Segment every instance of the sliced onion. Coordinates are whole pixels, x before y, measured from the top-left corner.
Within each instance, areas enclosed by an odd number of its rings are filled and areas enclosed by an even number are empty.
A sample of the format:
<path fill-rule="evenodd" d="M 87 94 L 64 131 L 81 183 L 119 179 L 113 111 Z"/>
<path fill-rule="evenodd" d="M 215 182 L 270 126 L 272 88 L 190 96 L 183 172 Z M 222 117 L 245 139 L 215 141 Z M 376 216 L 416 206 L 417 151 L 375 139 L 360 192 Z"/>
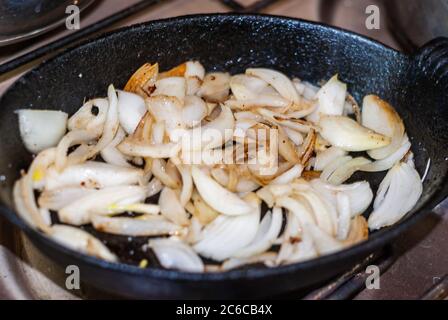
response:
<path fill-rule="evenodd" d="M 69 148 L 75 145 L 82 143 L 86 143 L 91 141 L 95 139 L 96 135 L 86 130 L 74 130 L 76 131 L 71 131 L 64 136 L 59 143 L 57 147 L 57 152 L 55 161 L 55 165 L 58 170 L 63 170 L 67 164 L 68 159 L 67 155 Z M 88 147 L 87 149 L 84 149 L 82 153 L 79 153 L 83 156 L 91 152 L 92 148 Z"/>
<path fill-rule="evenodd" d="M 405 130 L 403 122 L 398 114 L 390 104 L 373 95 L 364 97 L 362 111 L 362 125 L 391 138 L 392 140 L 389 146 L 375 150 L 369 151 L 369 155 L 373 158 L 378 160 L 386 158 L 397 150 L 401 146 L 404 133 Z"/>
<path fill-rule="evenodd" d="M 145 188 L 136 186 L 119 186 L 117 187 L 111 187 L 98 190 L 90 194 L 75 201 L 59 210 L 58 214 L 59 218 L 62 222 L 74 225 L 80 225 L 88 223 L 91 221 L 91 215 L 96 214 L 106 214 L 113 213 L 115 207 L 122 205 L 137 203 L 143 201 L 146 197 L 146 192 Z"/>
<path fill-rule="evenodd" d="M 133 134 L 140 121 L 147 111 L 146 107 L 145 102 L 139 95 L 132 93 L 118 90 L 118 111 L 119 121 L 122 128 L 129 134 Z"/>
<path fill-rule="evenodd" d="M 162 266 L 169 269 L 176 269 L 189 272 L 204 272 L 204 266 L 202 260 L 197 255 L 189 246 L 177 239 L 170 238 L 168 239 L 151 239 L 148 244 L 151 249 L 153 250 Z"/>
<path fill-rule="evenodd" d="M 177 224 L 177 225 L 186 226 L 190 223 L 186 212 L 184 207 L 181 203 L 176 192 L 172 189 L 165 187 L 162 191 L 159 198 L 159 204 L 162 215 L 171 221 Z"/>
<path fill-rule="evenodd" d="M 188 128 L 194 127 L 200 124 L 207 114 L 208 110 L 205 102 L 200 98 L 196 96 L 186 96 L 185 99 L 184 106 L 182 110 L 182 120 Z"/>
<path fill-rule="evenodd" d="M 261 68 L 250 68 L 246 70 L 246 74 L 257 77 L 263 80 L 272 86 L 282 96 L 286 99 L 294 103 L 299 104 L 300 100 L 299 96 L 292 82 L 288 77 L 281 73 L 277 71 L 269 69 Z"/>
<path fill-rule="evenodd" d="M 350 156 L 345 156 L 337 158 L 336 158 L 324 168 L 320 176 L 320 178 L 324 181 L 328 181 L 332 174 L 340 167 L 351 161 L 353 158 Z"/>
<path fill-rule="evenodd" d="M 155 90 L 151 96 L 161 96 L 176 97 L 182 104 L 186 94 L 186 82 L 185 78 L 181 77 L 167 77 L 156 81 L 155 86 Z"/>
<path fill-rule="evenodd" d="M 352 216 L 358 215 L 364 212 L 369 206 L 373 198 L 373 193 L 368 182 L 365 181 L 361 182 L 356 182 L 352 184 L 341 185 L 337 186 L 326 183 L 319 179 L 315 179 L 310 182 L 311 186 L 312 184 L 313 189 L 332 203 L 336 205 L 337 204 L 336 199 L 337 193 L 341 192 L 345 194 L 349 197 L 350 209 Z"/>
<path fill-rule="evenodd" d="M 153 159 L 152 162 L 151 170 L 154 176 L 159 179 L 162 183 L 164 185 L 170 188 L 175 189 L 180 188 L 181 184 L 180 180 L 175 176 L 170 175 L 167 171 L 167 164 L 165 160 L 161 159 Z"/>
<path fill-rule="evenodd" d="M 50 190 L 46 190 L 42 192 L 38 200 L 39 207 L 57 211 L 70 204 L 96 191 L 95 190 L 81 187 L 62 187 L 56 189 Z"/>
<path fill-rule="evenodd" d="M 343 183 L 351 177 L 356 171 L 360 170 L 362 167 L 371 163 L 371 161 L 363 157 L 357 157 L 345 163 L 339 167 L 332 173 L 328 179 L 328 183 L 329 182 L 333 184 L 338 185 Z"/>
<path fill-rule="evenodd" d="M 125 131 L 120 127 L 115 137 L 109 145 L 100 152 L 102 158 L 105 162 L 113 165 L 127 167 L 131 167 L 127 159 L 116 147 L 122 142 L 125 137 Z M 78 147 L 75 151 L 79 149 Z"/>
<path fill-rule="evenodd" d="M 360 125 L 355 121 L 347 117 L 341 116 L 324 116 L 320 118 L 319 124 L 321 128 L 320 134 L 325 139 L 335 146 L 347 151 L 365 151 L 383 147 L 390 144 L 390 138 L 377 133 L 366 128 Z"/>
<path fill-rule="evenodd" d="M 223 187 L 200 169 L 194 166 L 192 168 L 192 176 L 196 187 L 201 196 L 207 204 L 217 211 L 226 215 L 243 215 L 248 214 L 253 211 L 253 209 L 250 204 L 239 198 L 236 194 L 232 193 Z"/>
<path fill-rule="evenodd" d="M 33 153 L 37 153 L 45 149 L 56 146 L 66 132 L 68 115 L 64 112 L 60 111 L 48 110 L 21 109 L 15 112 L 18 114 L 19 122 L 20 135 L 27 150 Z"/>
<path fill-rule="evenodd" d="M 124 90 L 129 92 L 133 92 L 145 97 L 149 96 L 152 91 L 154 87 L 155 82 L 159 74 L 159 68 L 158 63 L 152 64 L 146 63 L 140 67 L 130 78 L 125 86 Z"/>
<path fill-rule="evenodd" d="M 89 100 L 73 115 L 69 118 L 68 123 L 68 129 L 71 131 L 81 130 L 85 130 L 93 134 L 98 138 L 102 133 L 107 116 L 109 105 L 108 100 L 103 98 L 99 98 L 97 99 Z"/>
<path fill-rule="evenodd" d="M 337 147 L 333 146 L 321 152 L 318 152 L 316 158 L 314 165 L 314 170 L 320 171 L 324 170 L 327 166 L 338 158 L 339 158 L 343 157 L 347 155 L 347 152 Z"/>
<path fill-rule="evenodd" d="M 280 232 L 282 225 L 282 210 L 276 206 L 271 213 L 269 212 L 266 213 L 261 222 L 257 233 L 255 237 L 251 243 L 234 254 L 235 257 L 242 258 L 248 257 L 255 256 L 262 253 L 270 248 L 278 236 Z"/>
<path fill-rule="evenodd" d="M 345 240 L 343 242 L 347 245 L 352 245 L 356 244 L 365 240 L 367 240 L 369 231 L 368 224 L 366 220 L 363 216 L 359 215 L 358 215 L 351 220 L 349 233 Z"/>
<path fill-rule="evenodd" d="M 234 96 L 238 100 L 245 100 L 256 99 L 262 91 L 264 89 L 268 86 L 268 83 L 258 78 L 242 74 L 238 74 L 231 77 L 230 82 L 230 87 Z"/>
<path fill-rule="evenodd" d="M 296 216 L 300 223 L 300 227 L 302 231 L 306 224 L 316 224 L 315 219 L 312 212 L 309 211 L 306 206 L 297 200 L 290 197 L 281 197 L 275 200 L 275 204 L 276 206 L 284 208 L 288 210 Z"/>
<path fill-rule="evenodd" d="M 187 78 L 192 77 L 196 77 L 200 79 L 201 80 L 203 80 L 205 75 L 205 70 L 202 64 L 198 61 L 187 61 L 186 64 L 186 68 L 184 76 Z"/>
<path fill-rule="evenodd" d="M 139 169 L 112 165 L 102 162 L 88 161 L 83 164 L 69 166 L 61 172 L 59 172 L 52 166 L 48 171 L 45 186 L 47 190 L 52 190 L 58 188 L 70 186 L 94 188 L 99 188 L 138 183 L 143 176 L 143 171 Z"/>
<path fill-rule="evenodd" d="M 339 116 L 343 115 L 344 108 L 347 91 L 347 85 L 338 80 L 338 75 L 335 75 L 318 91 L 316 96 L 318 101 L 318 107 L 316 111 L 308 117 L 308 120 L 318 123 L 322 115 L 334 115 Z"/>
<path fill-rule="evenodd" d="M 174 97 L 162 96 L 154 96 L 146 99 L 146 103 L 148 108 L 150 112 L 157 122 L 165 122 L 165 128 L 170 137 L 171 140 L 173 140 L 173 136 L 176 131 L 183 129 L 184 125 L 182 121 L 182 105 L 178 99 Z"/>
<path fill-rule="evenodd" d="M 277 255 L 275 252 L 267 252 L 265 253 L 245 258 L 231 258 L 225 261 L 221 266 L 220 271 L 225 271 L 252 264 L 259 264 L 261 263 L 268 267 L 272 267 L 275 266 L 275 262 Z"/>
<path fill-rule="evenodd" d="M 284 126 L 284 131 L 289 138 L 294 144 L 298 146 L 301 145 L 304 141 L 303 137 L 301 133 L 292 129 L 285 127 Z"/>
<path fill-rule="evenodd" d="M 204 228 L 200 241 L 194 245 L 194 250 L 203 256 L 218 261 L 222 261 L 229 258 L 237 252 L 251 243 L 257 234 L 261 210 L 260 204 L 254 193 L 246 198 L 252 211 L 247 214 L 236 216 L 232 216 L 220 215 Z"/>
<path fill-rule="evenodd" d="M 92 218 L 92 223 L 95 229 L 99 231 L 117 235 L 138 236 L 151 236 L 172 235 L 176 235 L 181 231 L 181 227 L 159 216 L 147 216 L 135 218 L 121 217 L 110 217 L 98 215 L 94 215 Z"/>
<path fill-rule="evenodd" d="M 197 94 L 202 97 L 207 101 L 214 102 L 222 102 L 226 100 L 229 94 L 230 88 L 229 82 L 230 80 L 230 75 L 227 73 L 216 72 L 214 73 L 209 73 L 204 77 L 203 82 Z"/>
<path fill-rule="evenodd" d="M 275 185 L 276 184 L 287 184 L 300 177 L 302 172 L 304 168 L 302 164 L 297 164 L 291 167 L 291 168 L 275 178 L 276 179 L 272 180 L 271 184 Z"/>
<path fill-rule="evenodd" d="M 251 180 L 244 177 L 239 177 L 239 178 L 236 185 L 235 190 L 238 193 L 251 192 L 259 188 L 259 184 Z M 221 168 L 215 168 L 211 170 L 211 174 L 214 179 L 220 184 L 224 187 L 228 186 L 229 184 L 229 176 L 227 172 L 223 169 Z"/>
<path fill-rule="evenodd" d="M 94 237 L 90 234 L 78 228 L 73 227 L 65 225 L 54 225 L 51 229 L 50 237 L 57 242 L 73 250 L 87 254 L 107 261 L 118 261 L 117 257 L 100 241 Z"/>
<path fill-rule="evenodd" d="M 339 240 L 343 240 L 347 238 L 350 229 L 351 217 L 352 215 L 350 211 L 350 199 L 348 195 L 341 192 L 339 192 L 336 196 L 337 207 L 338 211 L 338 218 L 336 238 Z"/>
<path fill-rule="evenodd" d="M 176 156 L 179 152 L 182 146 L 178 143 L 164 143 L 150 144 L 142 142 L 133 141 L 132 139 L 126 139 L 121 143 L 119 144 L 118 149 L 120 151 L 124 154 L 129 156 L 146 157 L 158 159 L 169 158 Z"/>
<path fill-rule="evenodd" d="M 406 215 L 417 202 L 421 195 L 423 189 L 420 177 L 417 171 L 409 163 L 401 163 L 395 165 L 387 174 L 378 189 L 377 196 L 374 203 L 374 209 L 369 217 L 368 221 L 369 229 L 374 230 L 394 224 Z"/>
<path fill-rule="evenodd" d="M 194 206 L 193 214 L 203 226 L 208 224 L 216 218 L 219 214 L 217 211 L 212 208 L 203 200 L 199 194 L 195 191 L 192 196 Z"/>
<path fill-rule="evenodd" d="M 314 245 L 319 255 L 323 255 L 330 254 L 343 249 L 344 248 L 344 244 L 326 233 L 317 226 L 312 224 L 305 226 L 306 229 L 308 229 L 313 240 Z"/>

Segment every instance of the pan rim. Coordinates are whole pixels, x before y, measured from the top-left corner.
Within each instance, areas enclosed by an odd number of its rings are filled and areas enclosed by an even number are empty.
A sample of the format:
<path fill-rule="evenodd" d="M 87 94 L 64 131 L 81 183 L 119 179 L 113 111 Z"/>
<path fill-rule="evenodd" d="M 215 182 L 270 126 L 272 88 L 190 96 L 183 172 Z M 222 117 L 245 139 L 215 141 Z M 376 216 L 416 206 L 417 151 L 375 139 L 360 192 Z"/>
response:
<path fill-rule="evenodd" d="M 65 247 L 52 240 L 42 233 L 30 227 L 11 208 L 0 202 L 0 212 L 30 237 L 39 241 L 57 251 L 76 259 L 81 260 L 92 267 L 106 269 L 138 276 L 151 277 L 163 280 L 214 282 L 245 279 L 252 280 L 292 273 L 322 265 L 326 265 L 339 260 L 370 253 L 389 242 L 403 232 L 416 223 L 433 209 L 443 198 L 443 189 L 447 182 L 446 176 L 442 183 L 430 198 L 425 200 L 418 209 L 414 209 L 396 225 L 374 232 L 368 240 L 338 252 L 302 262 L 271 268 L 252 267 L 246 270 L 232 270 L 216 273 L 192 273 L 174 270 L 149 268 L 144 269 L 129 264 L 108 262 L 76 251 Z M 407 55 L 368 37 L 340 28 L 321 23 L 306 20 L 275 15 L 259 14 L 227 13 L 217 13 L 215 14 L 198 14 L 182 16 L 145 22 L 117 29 L 80 42 L 61 51 L 55 56 L 43 61 L 35 68 L 27 72 L 17 79 L 5 92 L 0 99 L 0 104 L 10 91 L 14 91 L 17 84 L 24 78 L 68 54 L 68 53 L 120 34 L 128 32 L 134 32 L 142 28 L 163 26 L 167 24 L 191 21 L 204 21 L 204 19 L 222 18 L 227 19 L 273 19 L 283 23 L 296 23 L 300 28 L 307 27 L 317 28 L 321 31 L 333 32 L 356 39 L 362 45 L 387 50 L 389 54 L 407 57 Z"/>

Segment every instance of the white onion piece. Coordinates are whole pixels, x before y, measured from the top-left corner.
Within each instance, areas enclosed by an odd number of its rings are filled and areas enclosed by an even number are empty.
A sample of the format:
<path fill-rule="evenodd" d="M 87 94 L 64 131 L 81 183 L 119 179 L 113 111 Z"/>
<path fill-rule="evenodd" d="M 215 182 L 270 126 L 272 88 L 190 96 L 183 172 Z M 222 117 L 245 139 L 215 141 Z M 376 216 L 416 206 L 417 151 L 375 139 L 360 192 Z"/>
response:
<path fill-rule="evenodd" d="M 45 149 L 56 146 L 66 132 L 68 115 L 64 112 L 60 111 L 48 110 L 23 109 L 15 111 L 18 114 L 20 135 L 23 142 L 28 151 L 32 153 L 37 153 Z"/>
<path fill-rule="evenodd" d="M 320 176 L 320 178 L 324 181 L 328 181 L 331 176 L 338 168 L 351 161 L 353 157 L 349 156 L 344 156 L 342 157 L 336 158 L 325 167 L 324 168 Z"/>
<path fill-rule="evenodd" d="M 191 172 L 191 168 L 185 165 L 179 164 L 176 167 L 181 175 L 182 179 L 182 189 L 180 195 L 180 203 L 184 206 L 190 201 L 193 191 L 194 187 Z"/>
<path fill-rule="evenodd" d="M 300 230 L 303 230 L 304 226 L 308 224 L 316 224 L 316 222 L 312 212 L 311 212 L 301 203 L 296 199 L 289 197 L 281 197 L 275 200 L 275 204 L 276 206 L 284 208 L 288 210 L 295 215 L 298 219 L 300 223 Z"/>
<path fill-rule="evenodd" d="M 118 145 L 118 150 L 124 154 L 129 156 L 140 157 L 145 157 L 157 159 L 170 158 L 176 156 L 179 152 L 182 146 L 178 143 L 163 143 L 149 144 L 144 142 L 134 141 L 131 139 L 126 139 Z"/>
<path fill-rule="evenodd" d="M 58 215 L 62 222 L 74 225 L 80 225 L 88 223 L 91 221 L 91 215 L 96 214 L 106 214 L 113 213 L 115 207 L 123 205 L 137 203 L 143 201 L 146 197 L 146 188 L 135 186 L 119 186 L 117 187 L 112 187 L 96 190 L 90 194 L 75 201 L 59 210 Z"/>
<path fill-rule="evenodd" d="M 204 228 L 202 232 L 201 239 L 198 243 L 194 245 L 194 250 L 203 256 L 218 261 L 222 261 L 230 257 L 243 248 L 250 244 L 253 240 L 257 233 L 259 224 L 261 207 L 259 202 L 255 195 L 252 194 L 246 198 L 250 204 L 251 212 L 245 215 L 233 216 L 220 215 Z"/>
<path fill-rule="evenodd" d="M 100 153 L 102 158 L 106 163 L 118 166 L 131 167 L 131 166 L 128 162 L 126 157 L 116 148 L 123 140 L 126 136 L 124 130 L 120 127 L 115 137 L 109 145 L 103 149 Z M 79 146 L 75 151 L 79 149 Z"/>
<path fill-rule="evenodd" d="M 408 139 L 407 135 L 404 135 L 401 147 L 393 153 L 387 157 L 383 159 L 364 165 L 360 169 L 361 171 L 374 172 L 389 170 L 391 168 L 398 162 L 403 159 L 403 157 L 407 154 L 411 147 L 411 144 Z"/>
<path fill-rule="evenodd" d="M 140 121 L 146 112 L 147 111 L 146 107 L 145 102 L 142 97 L 136 94 L 125 91 L 117 90 L 118 96 L 118 112 L 119 120 L 121 127 L 125 130 L 127 134 L 133 134 Z"/>
<path fill-rule="evenodd" d="M 85 130 L 93 134 L 97 137 L 101 135 L 106 120 L 109 107 L 109 101 L 104 98 L 99 98 L 87 101 L 76 113 L 69 118 L 68 123 L 68 129 L 71 131 L 81 130 Z M 93 112 L 95 108 L 97 112 Z"/>
<path fill-rule="evenodd" d="M 147 196 L 148 198 L 153 196 L 160 192 L 163 188 L 163 185 L 160 180 L 155 177 L 148 183 L 147 188 Z"/>
<path fill-rule="evenodd" d="M 173 136 L 176 131 L 183 129 L 184 125 L 182 121 L 182 105 L 178 99 L 174 97 L 162 96 L 152 96 L 146 100 L 147 107 L 152 116 L 155 118 L 156 122 L 165 122 L 165 129 L 173 142 Z"/>
<path fill-rule="evenodd" d="M 246 74 L 257 77 L 263 80 L 272 86 L 282 96 L 286 99 L 296 104 L 300 104 L 300 99 L 295 87 L 290 79 L 284 74 L 274 70 L 262 68 L 250 68 L 246 70 Z"/>
<path fill-rule="evenodd" d="M 149 246 L 154 252 L 162 266 L 169 269 L 175 269 L 188 272 L 204 272 L 204 266 L 202 261 L 194 251 L 188 245 L 177 239 L 170 238 L 168 239 L 151 239 L 148 244 Z"/>
<path fill-rule="evenodd" d="M 261 95 L 256 98 L 248 100 L 228 100 L 224 103 L 232 109 L 240 109 L 244 110 L 254 108 L 266 107 L 277 108 L 284 108 L 290 106 L 290 102 L 279 95 Z"/>
<path fill-rule="evenodd" d="M 204 118 L 208 112 L 206 104 L 201 98 L 196 96 L 191 95 L 185 97 L 184 106 L 182 110 L 182 120 L 185 125 L 190 128 L 199 125 Z"/>
<path fill-rule="evenodd" d="M 67 247 L 76 251 L 84 253 L 108 261 L 118 261 L 117 257 L 100 241 L 94 237 L 90 234 L 78 228 L 73 227 L 65 225 L 54 225 L 51 229 L 50 237 L 57 242 Z"/>
<path fill-rule="evenodd" d="M 268 83 L 261 79 L 243 74 L 239 74 L 231 77 L 230 82 L 230 87 L 233 94 L 237 100 L 247 100 L 256 99 L 262 91 L 264 89 L 268 86 Z"/>
<path fill-rule="evenodd" d="M 81 187 L 62 187 L 56 189 L 50 190 L 46 190 L 42 192 L 38 200 L 39 207 L 57 211 L 83 197 L 95 192 L 95 190 Z"/>
<path fill-rule="evenodd" d="M 94 215 L 91 220 L 95 229 L 101 232 L 105 232 L 111 234 L 133 236 L 151 236 L 174 235 L 178 234 L 182 228 L 160 216 L 146 216 L 134 218 L 122 217 L 110 217 L 98 215 Z"/>
<path fill-rule="evenodd" d="M 240 193 L 251 192 L 259 188 L 259 184 L 249 179 L 242 177 L 240 177 L 235 188 L 236 193 Z M 210 171 L 213 178 L 220 184 L 224 187 L 228 186 L 229 180 L 229 176 L 227 172 L 223 169 L 221 168 L 215 168 Z"/>
<path fill-rule="evenodd" d="M 55 167 L 59 170 L 64 169 L 67 164 L 68 160 L 68 156 L 67 155 L 69 148 L 75 145 L 82 143 L 86 143 L 91 141 L 96 138 L 96 134 L 86 130 L 74 130 L 76 131 L 71 131 L 66 134 L 60 141 L 57 147 L 57 152 L 55 162 Z M 83 147 L 82 152 L 76 152 L 80 155 L 84 155 L 90 153 L 92 149 L 91 147 Z"/>
<path fill-rule="evenodd" d="M 254 256 L 262 253 L 270 248 L 278 236 L 282 226 L 282 210 L 278 207 L 274 207 L 273 212 L 267 212 L 260 223 L 258 231 L 255 237 L 251 243 L 234 254 L 234 257 L 242 258 Z"/>
<path fill-rule="evenodd" d="M 318 101 L 318 107 L 316 111 L 308 117 L 308 120 L 318 123 L 322 115 L 334 115 L 339 116 L 343 115 L 343 113 L 347 91 L 347 85 L 338 80 L 338 76 L 335 75 L 318 91 L 316 96 Z"/>
<path fill-rule="evenodd" d="M 140 169 L 111 165 L 106 163 L 93 161 L 88 161 L 83 164 L 73 165 L 68 167 L 61 172 L 58 172 L 54 167 L 50 167 L 48 171 L 45 186 L 47 190 L 52 190 L 58 188 L 70 186 L 94 188 L 99 188 L 122 185 L 137 184 L 143 176 L 143 171 Z"/>
<path fill-rule="evenodd" d="M 332 173 L 328 179 L 328 182 L 337 185 L 344 183 L 347 180 L 357 171 L 361 169 L 363 166 L 371 163 L 371 161 L 363 157 L 357 157 L 347 162 L 340 166 Z"/>
<path fill-rule="evenodd" d="M 221 266 L 221 270 L 225 271 L 252 264 L 257 264 L 261 263 L 268 267 L 275 267 L 275 262 L 277 255 L 275 252 L 265 252 L 265 253 L 245 258 L 231 258 L 225 261 Z"/>
<path fill-rule="evenodd" d="M 344 248 L 344 244 L 326 233 L 325 231 L 321 230 L 318 226 L 311 224 L 304 226 L 309 231 L 311 236 L 313 240 L 314 245 L 319 255 L 323 255 L 330 254 L 343 249 Z"/>
<path fill-rule="evenodd" d="M 318 253 L 314 244 L 314 242 L 310 232 L 305 228 L 301 235 L 301 241 L 294 245 L 290 244 L 291 248 L 290 254 L 283 258 L 284 262 L 293 263 L 301 262 L 309 260 L 317 257 Z"/>
<path fill-rule="evenodd" d="M 355 121 L 347 117 L 341 116 L 322 116 L 320 119 L 319 124 L 321 128 L 320 133 L 322 137 L 333 145 L 347 151 L 365 151 L 383 147 L 390 144 L 391 139 L 375 132 L 360 125 Z"/>
<path fill-rule="evenodd" d="M 203 80 L 205 75 L 205 70 L 202 64 L 198 61 L 187 61 L 186 64 L 186 68 L 184 76 L 187 78 L 192 77 L 196 77 L 200 79 L 201 80 Z"/>
<path fill-rule="evenodd" d="M 364 181 L 360 182 L 356 182 L 352 184 L 341 185 L 337 186 L 330 184 L 326 183 L 320 179 L 315 179 L 310 182 L 314 190 L 327 199 L 327 200 L 336 205 L 337 204 L 336 199 L 337 193 L 341 192 L 345 194 L 349 197 L 350 209 L 351 214 L 352 212 L 352 217 L 359 214 L 363 213 L 369 206 L 373 198 L 373 193 L 368 182 Z"/>
<path fill-rule="evenodd" d="M 275 178 L 276 179 L 272 180 L 270 184 L 287 184 L 300 177 L 303 171 L 304 167 L 300 164 L 296 164 L 288 170 L 283 173 Z"/>
<path fill-rule="evenodd" d="M 287 127 L 283 127 L 283 129 L 286 134 L 291 141 L 297 146 L 303 145 L 302 144 L 304 140 L 302 134 L 299 132 L 294 130 Z"/>
<path fill-rule="evenodd" d="M 390 104 L 373 95 L 364 97 L 362 111 L 362 125 L 391 138 L 392 139 L 391 144 L 383 148 L 369 151 L 369 156 L 377 160 L 386 158 L 397 150 L 401 146 L 403 137 L 405 130 L 403 122 L 398 114 Z"/>
<path fill-rule="evenodd" d="M 152 162 L 151 170 L 154 176 L 162 182 L 162 184 L 173 189 L 175 189 L 179 188 L 181 184 L 180 180 L 176 177 L 171 175 L 167 172 L 167 164 L 165 160 L 161 159 L 153 159 Z"/>
<path fill-rule="evenodd" d="M 218 147 L 220 147 L 232 139 L 235 126 L 235 121 L 231 110 L 227 107 L 223 105 L 221 107 L 221 112 L 217 118 L 206 124 L 187 131 L 178 131 L 178 134 L 174 140 L 177 141 L 182 140 L 182 151 L 189 151 L 191 150 L 196 151 L 202 149 L 212 149 Z"/>
<path fill-rule="evenodd" d="M 22 184 L 24 179 L 23 178 L 16 181 L 13 188 L 13 196 L 15 208 L 18 214 L 29 226 L 34 228 L 38 227 L 36 220 L 30 212 L 27 207 L 25 203 L 25 198 L 22 192 L 22 188 L 23 188 Z M 41 225 L 46 226 L 45 219 L 44 220 L 39 211 L 39 218 L 38 218 L 41 223 Z M 34 211 L 38 213 L 38 210 Z"/>
<path fill-rule="evenodd" d="M 374 209 L 368 220 L 369 229 L 374 230 L 391 225 L 397 222 L 407 214 L 417 202 L 421 195 L 423 189 L 421 180 L 417 171 L 413 168 L 411 164 L 405 163 L 399 163 L 394 166 L 387 174 L 378 189 L 377 196 L 374 203 Z"/>
<path fill-rule="evenodd" d="M 181 77 L 168 77 L 156 81 L 155 86 L 155 90 L 152 94 L 152 96 L 163 96 L 176 97 L 182 104 L 186 94 L 186 82 L 185 78 Z"/>
<path fill-rule="evenodd" d="M 350 228 L 351 219 L 350 204 L 350 199 L 348 195 L 341 192 L 339 192 L 336 196 L 337 207 L 338 211 L 338 218 L 336 238 L 339 240 L 343 240 L 347 238 Z"/>
<path fill-rule="evenodd" d="M 181 203 L 175 191 L 171 188 L 165 187 L 162 191 L 159 198 L 159 204 L 162 215 L 171 221 L 172 221 L 178 225 L 185 226 L 189 225 L 189 219 L 184 207 Z"/>
<path fill-rule="evenodd" d="M 337 221 L 337 213 L 335 208 L 332 204 L 328 202 L 323 198 L 319 197 L 318 194 L 311 190 L 307 191 L 303 191 L 298 194 L 306 200 L 313 212 L 313 215 L 317 225 L 328 234 L 332 236 L 336 235 Z"/>
<path fill-rule="evenodd" d="M 338 158 L 340 158 L 347 155 L 347 152 L 337 147 L 333 146 L 321 152 L 317 152 L 316 159 L 314 165 L 314 170 L 321 171 L 325 169 L 328 165 Z"/>
<path fill-rule="evenodd" d="M 223 187 L 217 182 L 197 167 L 193 166 L 192 169 L 192 174 L 193 180 L 198 191 L 201 196 L 207 204 L 220 213 L 227 215 L 243 215 L 248 214 L 253 211 L 252 206 L 240 198 L 235 194 Z"/>
<path fill-rule="evenodd" d="M 230 80 L 230 75 L 227 73 L 217 72 L 209 73 L 204 77 L 203 82 L 197 94 L 202 97 L 207 101 L 214 102 L 222 102 L 226 100 L 229 94 L 230 88 L 229 82 Z"/>

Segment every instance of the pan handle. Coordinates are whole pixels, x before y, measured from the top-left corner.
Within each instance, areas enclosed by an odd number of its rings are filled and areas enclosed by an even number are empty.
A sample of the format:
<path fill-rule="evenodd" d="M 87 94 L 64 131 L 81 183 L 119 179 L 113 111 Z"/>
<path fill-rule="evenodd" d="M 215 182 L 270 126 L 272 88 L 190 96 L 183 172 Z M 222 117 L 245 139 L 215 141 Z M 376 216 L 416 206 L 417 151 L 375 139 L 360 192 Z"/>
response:
<path fill-rule="evenodd" d="M 439 37 L 429 42 L 423 46 L 417 51 L 416 56 L 417 61 L 419 69 L 423 71 L 426 77 L 434 81 L 436 85 L 440 86 L 445 89 L 448 89 L 448 38 L 444 37 Z"/>

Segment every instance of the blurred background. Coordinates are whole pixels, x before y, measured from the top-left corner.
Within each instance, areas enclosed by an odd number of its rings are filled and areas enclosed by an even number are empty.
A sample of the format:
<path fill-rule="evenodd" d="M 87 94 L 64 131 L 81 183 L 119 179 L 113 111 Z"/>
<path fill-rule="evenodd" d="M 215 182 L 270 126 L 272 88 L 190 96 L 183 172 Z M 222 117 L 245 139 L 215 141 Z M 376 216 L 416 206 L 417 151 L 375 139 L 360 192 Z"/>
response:
<path fill-rule="evenodd" d="M 288 16 L 326 23 L 365 35 L 403 52 L 410 53 L 426 42 L 438 36 L 448 36 L 448 0 L 228 0 L 15 0 L 0 0 L 0 94 L 6 90 L 21 74 L 64 49 L 103 32 L 146 21 L 188 14 L 225 12 L 262 13 Z M 399 241 L 371 258 L 358 268 L 348 270 L 347 274 L 308 292 L 287 293 L 286 298 L 329 299 L 402 299 L 436 298 L 446 287 L 448 280 L 445 275 L 448 271 L 448 231 L 448 204 L 447 201 L 415 228 L 401 237 Z M 108 297 L 105 293 L 83 286 L 79 292 L 69 292 L 63 289 L 64 273 L 34 249 L 22 234 L 0 218 L 0 299 L 71 299 Z M 365 266 L 369 264 L 378 264 L 382 271 L 381 290 L 365 290 Z M 365 21 L 373 14 L 378 14 L 378 28 L 368 28 Z M 79 8 L 79 26 L 74 16 Z"/>

